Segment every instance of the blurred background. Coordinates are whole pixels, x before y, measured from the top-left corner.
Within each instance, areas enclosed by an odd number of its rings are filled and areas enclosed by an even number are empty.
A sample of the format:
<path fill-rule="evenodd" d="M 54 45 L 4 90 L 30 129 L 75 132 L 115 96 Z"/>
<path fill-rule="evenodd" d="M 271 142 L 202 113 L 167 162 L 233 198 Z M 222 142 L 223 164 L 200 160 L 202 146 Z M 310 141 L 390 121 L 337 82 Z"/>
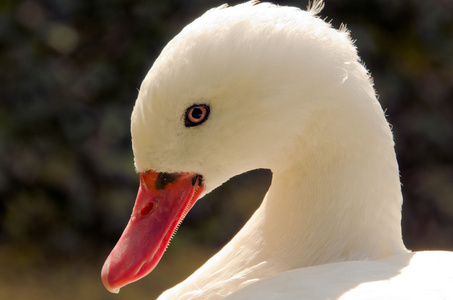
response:
<path fill-rule="evenodd" d="M 52 0 L 3 0 L 0 4 L 0 299 L 152 299 L 190 274 L 234 235 L 257 207 L 271 182 L 271 172 L 261 170 L 237 177 L 199 202 L 188 216 L 158 267 L 146 278 L 122 289 L 119 295 L 109 294 L 99 278 L 102 264 L 118 239 L 128 220 L 140 181 L 134 171 L 129 129 L 130 116 L 141 81 L 165 44 L 187 24 L 207 10 L 225 2 L 214 0 L 114 0 L 110 1 Z M 373 75 L 381 103 L 393 127 L 403 186 L 403 235 L 408 249 L 453 249 L 453 3 L 449 0 L 326 0 L 326 6 L 321 15 L 338 28 L 342 22 L 347 25 L 366 65 Z M 308 1 L 275 1 L 275 3 L 305 8 Z M 231 6 L 241 1 L 230 1 Z"/>

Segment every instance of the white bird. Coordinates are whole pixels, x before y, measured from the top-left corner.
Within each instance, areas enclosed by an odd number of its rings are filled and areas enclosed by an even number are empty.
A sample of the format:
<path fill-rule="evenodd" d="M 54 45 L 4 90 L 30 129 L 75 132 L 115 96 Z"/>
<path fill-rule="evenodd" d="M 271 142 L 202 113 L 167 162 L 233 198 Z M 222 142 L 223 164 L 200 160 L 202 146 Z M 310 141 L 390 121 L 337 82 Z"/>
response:
<path fill-rule="evenodd" d="M 401 214 L 402 196 L 392 134 L 376 96 L 368 71 L 362 65 L 346 28 L 335 29 L 316 16 L 323 7 L 322 1 L 315 1 L 307 11 L 253 1 L 232 7 L 223 6 L 210 10 L 185 28 L 164 49 L 143 81 L 132 116 L 131 129 L 136 170 L 140 173 L 141 184 L 131 218 L 121 238 L 106 261 L 102 271 L 103 284 L 113 292 L 151 272 L 163 254 L 176 228 L 197 200 L 234 176 L 258 168 L 270 169 L 273 175 L 272 184 L 261 205 L 243 228 L 226 246 L 183 282 L 163 293 L 159 299 L 288 299 L 453 299 L 453 252 L 411 252 L 404 246 L 401 233 Z"/>

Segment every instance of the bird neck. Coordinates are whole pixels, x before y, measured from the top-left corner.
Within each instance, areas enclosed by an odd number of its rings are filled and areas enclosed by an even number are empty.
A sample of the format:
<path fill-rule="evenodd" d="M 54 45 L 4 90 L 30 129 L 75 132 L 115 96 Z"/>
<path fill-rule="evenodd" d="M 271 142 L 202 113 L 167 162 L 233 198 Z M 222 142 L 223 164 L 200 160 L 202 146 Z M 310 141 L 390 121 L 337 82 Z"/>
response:
<path fill-rule="evenodd" d="M 368 153 L 377 157 L 340 154 L 341 158 L 332 156 L 328 159 L 320 153 L 307 159 L 301 166 L 275 172 L 272 185 L 262 205 L 257 212 L 260 226 L 258 231 L 263 244 L 263 255 L 268 256 L 270 261 L 277 260 L 280 267 L 290 269 L 340 261 L 366 259 L 376 259 L 390 256 L 405 250 L 401 235 L 401 209 L 402 199 L 396 162 L 386 166 L 378 152 Z M 276 253 L 281 253 L 278 258 Z"/>
<path fill-rule="evenodd" d="M 342 127 L 329 124 L 321 129 L 323 135 L 304 133 L 293 153 L 288 153 L 272 168 L 273 176 L 271 187 L 262 204 L 256 213 L 254 236 L 262 242 L 260 254 L 269 261 L 279 260 L 276 264 L 285 269 L 289 269 L 347 260 L 378 259 L 407 251 L 402 241 L 401 228 L 401 215 L 402 197 L 398 168 L 392 135 L 388 124 L 376 99 L 372 97 L 366 108 L 352 110 L 363 112 L 352 114 L 343 113 L 333 110 L 330 117 L 328 111 L 323 113 L 327 120 L 339 123 Z M 320 132 L 312 127 L 309 132 Z M 362 102 L 357 102 L 356 106 L 364 106 Z"/>
<path fill-rule="evenodd" d="M 354 94 L 364 96 L 359 98 L 348 97 L 350 111 L 355 113 L 341 112 L 342 106 L 330 107 L 318 115 L 311 113 L 315 121 L 304 123 L 305 130 L 292 148 L 293 152 L 286 153 L 272 166 L 273 178 L 271 186 L 263 202 L 251 220 L 238 235 L 238 245 L 250 245 L 250 255 L 256 258 L 257 263 L 266 261 L 270 267 L 269 273 L 279 272 L 290 269 L 348 260 L 379 259 L 407 251 L 402 241 L 401 228 L 401 214 L 402 198 L 398 167 L 391 130 L 374 95 L 366 92 Z M 326 121 L 321 124 L 315 120 L 321 119 Z M 250 242 L 251 238 L 259 242 Z"/>

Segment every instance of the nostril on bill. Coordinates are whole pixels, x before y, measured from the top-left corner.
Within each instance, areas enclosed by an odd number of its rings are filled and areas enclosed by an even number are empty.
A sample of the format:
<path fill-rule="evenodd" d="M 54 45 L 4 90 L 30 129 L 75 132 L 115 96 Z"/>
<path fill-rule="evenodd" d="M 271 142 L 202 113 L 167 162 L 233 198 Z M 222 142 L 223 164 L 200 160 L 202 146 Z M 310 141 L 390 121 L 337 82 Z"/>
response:
<path fill-rule="evenodd" d="M 149 214 L 154 210 L 156 205 L 155 204 L 154 202 L 148 202 L 141 210 L 140 212 L 141 216 L 145 216 Z"/>

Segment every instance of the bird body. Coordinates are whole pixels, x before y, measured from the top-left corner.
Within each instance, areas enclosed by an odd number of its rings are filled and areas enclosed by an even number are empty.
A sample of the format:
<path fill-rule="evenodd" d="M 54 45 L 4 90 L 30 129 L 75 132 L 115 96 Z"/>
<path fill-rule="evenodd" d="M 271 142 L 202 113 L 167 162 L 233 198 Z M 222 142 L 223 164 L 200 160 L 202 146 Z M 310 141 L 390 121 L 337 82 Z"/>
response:
<path fill-rule="evenodd" d="M 378 260 L 354 261 L 349 261 L 296 269 L 284 272 L 256 282 L 225 298 L 226 300 L 291 299 L 328 299 L 351 300 L 365 299 L 369 300 L 394 299 L 402 300 L 419 299 L 453 299 L 453 289 L 450 285 L 453 281 L 453 274 L 447 266 L 451 266 L 453 262 L 451 252 L 433 251 L 425 252 L 405 253 Z"/>

